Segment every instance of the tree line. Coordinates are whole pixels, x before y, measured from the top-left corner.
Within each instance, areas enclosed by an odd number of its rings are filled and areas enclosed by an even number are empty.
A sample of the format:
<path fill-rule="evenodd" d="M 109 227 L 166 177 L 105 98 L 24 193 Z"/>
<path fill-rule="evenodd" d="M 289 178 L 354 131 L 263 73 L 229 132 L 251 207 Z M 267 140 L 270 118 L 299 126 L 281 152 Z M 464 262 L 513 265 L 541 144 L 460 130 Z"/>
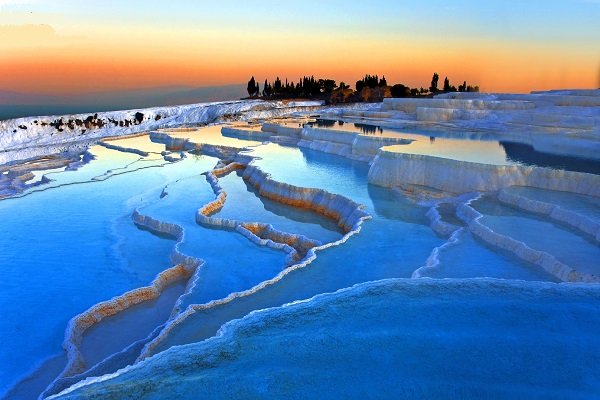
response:
<path fill-rule="evenodd" d="M 479 86 L 468 85 L 466 81 L 465 81 L 457 87 L 451 84 L 447 76 L 445 77 L 442 90 L 438 88 L 439 77 L 439 73 L 433 73 L 429 88 L 419 87 L 421 88 L 411 88 L 402 84 L 396 84 L 391 87 L 391 95 L 394 97 L 411 97 L 428 96 L 442 93 L 455 92 L 479 92 Z"/>
<path fill-rule="evenodd" d="M 277 98 L 311 98 L 328 99 L 334 92 L 351 91 L 350 86 L 341 81 L 339 86 L 335 80 L 328 78 L 319 78 L 304 76 L 296 81 L 289 82 L 287 78 L 283 81 L 278 77 L 270 83 L 266 78 L 261 88 L 257 80 L 252 76 L 247 85 L 248 96 L 256 98 L 260 97 L 272 99 Z M 355 89 L 353 95 L 348 97 L 353 101 L 360 101 L 360 96 L 366 88 L 372 89 L 379 88 L 384 91 L 388 89 L 392 97 L 424 97 L 447 92 L 479 92 L 479 87 L 470 85 L 465 81 L 457 87 L 451 84 L 447 76 L 445 77 L 442 90 L 438 88 L 439 74 L 434 72 L 429 88 L 412 88 L 400 83 L 389 86 L 385 77 L 380 78 L 376 75 L 367 74 L 355 83 Z"/>
<path fill-rule="evenodd" d="M 335 89 L 347 87 L 342 81 L 339 87 L 334 79 L 317 79 L 313 76 L 308 77 L 304 76 L 296 82 L 288 82 L 287 77 L 284 83 L 278 76 L 272 83 L 265 79 L 262 89 L 260 85 L 253 76 L 248 83 L 247 89 L 249 96 L 254 97 L 262 96 L 269 98 L 275 98 L 279 97 L 284 98 L 317 97 L 331 94 Z"/>

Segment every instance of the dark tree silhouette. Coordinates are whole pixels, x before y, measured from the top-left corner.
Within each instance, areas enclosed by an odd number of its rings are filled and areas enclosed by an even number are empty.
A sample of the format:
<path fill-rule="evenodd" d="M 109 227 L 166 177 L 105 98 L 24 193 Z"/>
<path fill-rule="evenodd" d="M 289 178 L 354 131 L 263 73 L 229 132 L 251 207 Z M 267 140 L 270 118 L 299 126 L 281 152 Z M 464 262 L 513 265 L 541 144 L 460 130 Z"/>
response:
<path fill-rule="evenodd" d="M 319 79 L 319 86 L 322 90 L 324 94 L 331 94 L 335 89 L 337 86 L 335 81 L 330 79 Z"/>
<path fill-rule="evenodd" d="M 448 77 L 445 77 L 443 91 L 445 92 L 449 92 L 450 90 L 450 83 Z"/>
<path fill-rule="evenodd" d="M 273 93 L 276 94 L 280 94 L 282 91 L 282 83 L 279 77 L 276 77 L 276 79 L 273 86 Z"/>
<path fill-rule="evenodd" d="M 262 96 L 269 98 L 318 98 L 333 102 L 362 101 L 361 91 L 365 88 L 389 87 L 384 75 L 380 80 L 378 76 L 367 74 L 361 79 L 356 82 L 356 92 L 352 95 L 338 93 L 334 95 L 336 88 L 346 90 L 351 88 L 342 81 L 338 87 L 335 80 L 326 78 L 317 79 L 313 76 L 304 76 L 296 83 L 285 77 L 283 82 L 278 76 L 272 83 L 265 79 L 262 89 Z M 438 87 L 439 75 L 434 72 L 429 90 L 425 88 L 414 88 L 401 84 L 393 85 L 390 89 L 393 97 L 415 97 L 424 96 L 430 93 L 435 94 L 441 91 Z M 443 91 L 479 91 L 479 87 L 467 85 L 466 80 L 457 88 L 451 85 L 449 79 L 445 77 Z M 248 83 L 248 92 L 250 96 L 261 95 L 260 86 L 253 76 Z"/>
<path fill-rule="evenodd" d="M 438 91 L 438 87 L 439 75 L 436 73 L 434 73 L 432 77 L 430 89 L 431 94 L 432 93 L 437 93 Z"/>
<path fill-rule="evenodd" d="M 355 85 L 356 91 L 360 93 L 365 86 L 364 80 L 360 79 L 362 80 L 357 81 Z"/>
<path fill-rule="evenodd" d="M 377 75 L 374 75 L 366 74 L 364 78 L 356 82 L 356 91 L 360 93 L 364 87 L 374 88 L 380 86 L 387 86 L 387 83 L 383 77 L 381 81 L 380 81 Z M 381 84 L 384 83 L 385 85 Z"/>
<path fill-rule="evenodd" d="M 252 76 L 250 80 L 248 82 L 247 89 L 249 96 L 252 96 L 257 92 L 257 88 L 256 83 L 254 76 Z"/>
<path fill-rule="evenodd" d="M 379 79 L 377 75 L 372 76 L 370 75 L 366 75 L 364 79 L 365 84 L 369 87 L 372 88 L 374 88 L 378 86 L 379 84 Z"/>
<path fill-rule="evenodd" d="M 391 89 L 391 93 L 393 97 L 398 98 L 409 97 L 411 94 L 411 89 L 408 87 L 402 84 L 395 84 L 397 85 L 393 85 Z"/>

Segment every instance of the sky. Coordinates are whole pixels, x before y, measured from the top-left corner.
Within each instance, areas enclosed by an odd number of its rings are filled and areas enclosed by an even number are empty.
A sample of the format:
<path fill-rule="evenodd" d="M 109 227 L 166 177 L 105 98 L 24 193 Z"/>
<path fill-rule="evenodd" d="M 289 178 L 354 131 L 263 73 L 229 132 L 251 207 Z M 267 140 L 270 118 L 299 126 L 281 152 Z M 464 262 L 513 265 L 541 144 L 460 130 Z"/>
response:
<path fill-rule="evenodd" d="M 433 71 L 457 85 L 463 81 L 480 86 L 483 91 L 525 92 L 556 88 L 596 88 L 600 86 L 600 0 L 501 0 L 411 1 L 393 0 L 350 1 L 328 0 L 287 1 L 283 0 L 156 1 L 152 0 L 108 0 L 88 1 L 0 0 L 0 91 L 63 95 L 142 88 L 184 86 L 200 87 L 244 83 L 253 75 L 261 82 L 278 76 L 296 80 L 303 75 L 326 77 L 352 84 L 366 73 L 386 76 L 388 83 L 401 83 L 414 87 L 428 87 Z"/>

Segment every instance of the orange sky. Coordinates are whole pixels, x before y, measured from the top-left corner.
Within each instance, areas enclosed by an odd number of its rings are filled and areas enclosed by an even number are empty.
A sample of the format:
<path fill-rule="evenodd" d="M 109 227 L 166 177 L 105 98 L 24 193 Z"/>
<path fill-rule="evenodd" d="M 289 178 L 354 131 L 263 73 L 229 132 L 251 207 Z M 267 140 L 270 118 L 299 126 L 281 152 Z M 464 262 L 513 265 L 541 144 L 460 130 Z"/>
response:
<path fill-rule="evenodd" d="M 556 88 L 591 88 L 600 86 L 600 51 L 595 40 L 600 33 L 578 29 L 573 40 L 559 35 L 545 41 L 542 34 L 522 32 L 524 39 L 520 41 L 519 30 L 508 35 L 499 34 L 501 26 L 478 35 L 477 27 L 452 29 L 452 25 L 443 28 L 448 32 L 413 32 L 409 29 L 392 30 L 393 24 L 372 30 L 365 24 L 353 29 L 352 23 L 342 23 L 329 27 L 327 23 L 291 27 L 281 24 L 268 29 L 254 26 L 241 17 L 231 16 L 236 23 L 205 22 L 159 23 L 137 19 L 129 21 L 84 18 L 75 11 L 72 16 L 34 2 L 0 8 L 0 89 L 27 93 L 62 94 L 174 85 L 207 86 L 246 82 L 252 74 L 261 82 L 279 75 L 294 80 L 306 73 L 352 84 L 366 73 L 385 75 L 389 83 L 402 83 L 414 86 L 427 86 L 434 71 L 457 85 L 463 81 L 479 85 L 483 90 L 520 92 Z"/>

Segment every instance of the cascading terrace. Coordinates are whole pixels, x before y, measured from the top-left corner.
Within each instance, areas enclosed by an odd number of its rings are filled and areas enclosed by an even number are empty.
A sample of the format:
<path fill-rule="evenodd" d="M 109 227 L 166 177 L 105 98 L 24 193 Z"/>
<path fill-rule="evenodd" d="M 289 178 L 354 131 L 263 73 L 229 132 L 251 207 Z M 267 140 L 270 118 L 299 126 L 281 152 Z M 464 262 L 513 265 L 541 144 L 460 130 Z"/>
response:
<path fill-rule="evenodd" d="M 554 287 L 559 298 L 575 296 L 580 288 L 600 282 L 596 261 L 600 239 L 598 174 L 573 161 L 572 148 L 596 147 L 596 117 L 592 109 L 573 117 L 569 107 L 584 107 L 590 100 L 578 95 L 533 94 L 523 99 L 486 98 L 476 99 L 391 100 L 379 105 L 322 108 L 317 119 L 304 110 L 290 119 L 262 119 L 300 111 L 296 108 L 272 110 L 253 104 L 227 103 L 222 111 L 213 106 L 188 114 L 181 108 L 152 122 L 153 112 L 144 113 L 148 120 L 120 131 L 113 126 L 93 127 L 87 139 L 150 131 L 138 144 L 132 139 L 111 138 L 90 149 L 87 165 L 79 155 L 72 160 L 82 164 L 79 172 L 50 171 L 45 168 L 63 167 L 64 160 L 37 166 L 36 161 L 3 167 L 14 172 L 0 176 L 0 180 L 28 180 L 31 167 L 42 180 L 11 200 L 36 204 L 36 196 L 51 198 L 55 192 L 66 208 L 84 192 L 98 215 L 105 215 L 116 206 L 107 199 L 122 196 L 126 219 L 115 214 L 107 223 L 98 218 L 97 236 L 110 237 L 110 232 L 123 232 L 110 248 L 116 260 L 94 275 L 68 284 L 78 288 L 90 281 L 107 286 L 104 272 L 125 283 L 70 312 L 63 342 L 67 362 L 41 396 L 74 396 L 127 380 L 130 376 L 165 367 L 162 363 L 221 337 L 223 324 L 244 326 L 245 322 L 294 308 L 289 303 L 306 304 L 307 314 L 325 292 L 331 297 L 368 293 L 379 284 L 381 293 L 409 290 L 432 289 L 425 297 L 441 296 L 440 305 L 464 301 L 458 288 L 468 288 L 491 304 L 496 300 L 484 294 L 489 287 L 499 301 L 522 302 L 505 294 L 530 289 L 529 298 Z M 6 211 L 12 203 L 1 201 L 0 215 L 13 230 L 31 225 Z M 59 269 L 64 256 L 52 264 L 53 249 L 42 248 L 54 271 L 52 280 L 70 276 Z M 93 349 L 94 340 L 106 333 L 123 332 L 105 346 Z M 21 134 L 15 148 L 37 140 L 33 130 Z M 81 204 L 74 203 L 69 228 L 76 230 Z M 222 126 L 199 124 L 238 118 L 251 120 Z M 133 268 L 122 254 L 135 248 L 130 259 L 144 260 Z M 575 138 L 570 146 L 553 146 L 567 136 Z M 145 309 L 162 312 L 155 319 L 144 317 Z M 548 244 L 536 237 L 535 231 L 548 232 Z M 145 265 L 159 254 L 165 254 L 145 272 Z M 503 141 L 520 139 L 528 148 Z M 530 281 L 568 282 L 565 286 Z M 8 250 L 17 243 L 3 238 Z M 524 307 L 524 312 L 551 312 Z M 81 243 L 93 243 L 94 238 L 82 237 Z M 58 211 L 50 201 L 48 215 Z M 127 239 L 136 235 L 148 235 L 137 241 Z M 305 333 L 308 348 L 314 335 Z M 546 158 L 541 150 L 557 152 Z M 533 148 L 535 158 L 523 152 Z M 134 326 L 141 320 L 149 326 Z"/>
<path fill-rule="evenodd" d="M 254 243 L 286 252 L 288 256 L 288 267 L 295 268 L 307 265 L 315 259 L 317 249 L 329 247 L 332 243 L 324 245 L 318 241 L 302 236 L 276 230 L 269 224 L 218 219 L 206 216 L 218 211 L 226 200 L 227 195 L 219 185 L 217 176 L 222 176 L 237 170 L 251 169 L 252 173 L 243 176 L 258 188 L 264 187 L 265 196 L 285 204 L 312 209 L 337 221 L 339 225 L 346 229 L 346 236 L 336 244 L 341 244 L 349 237 L 360 230 L 360 225 L 368 216 L 359 205 L 346 198 L 316 189 L 306 189 L 280 183 L 272 180 L 258 168 L 237 162 L 228 162 L 222 159 L 213 169 L 204 173 L 217 198 L 198 209 L 197 217 L 198 223 L 237 231 Z M 132 215 L 132 219 L 135 224 L 156 234 L 169 236 L 177 241 L 171 255 L 172 264 L 176 265 L 160 273 L 150 286 L 133 290 L 111 300 L 97 304 L 85 312 L 73 318 L 69 323 L 63 345 L 67 353 L 67 364 L 63 371 L 45 391 L 42 397 L 57 393 L 70 385 L 76 376 L 84 377 L 83 373 L 98 366 L 87 366 L 79 348 L 84 333 L 92 326 L 99 323 L 104 319 L 126 311 L 132 306 L 157 298 L 164 287 L 178 280 L 188 280 L 187 288 L 174 307 L 171 317 L 159 334 L 144 347 L 145 351 L 156 343 L 165 332 L 194 306 L 189 306 L 187 310 L 181 310 L 181 299 L 192 290 L 195 280 L 194 276 L 198 268 L 202 268 L 204 261 L 184 254 L 178 249 L 185 238 L 185 231 L 177 224 L 160 221 L 135 210 Z M 179 150 L 207 151 L 211 154 L 232 157 L 233 148 L 214 146 L 205 147 L 186 141 Z M 167 134 L 152 136 L 153 140 L 172 143 Z M 110 146 L 114 150 L 132 152 L 117 146 Z M 251 160 L 251 157 L 240 156 L 239 159 Z M 280 186 L 285 186 L 285 190 L 276 190 Z M 345 215 L 347 210 L 351 210 L 350 215 Z M 348 228 L 348 224 L 352 224 L 352 228 Z M 254 287 L 250 292 L 258 290 Z M 239 152 L 243 149 L 234 149 Z"/>

